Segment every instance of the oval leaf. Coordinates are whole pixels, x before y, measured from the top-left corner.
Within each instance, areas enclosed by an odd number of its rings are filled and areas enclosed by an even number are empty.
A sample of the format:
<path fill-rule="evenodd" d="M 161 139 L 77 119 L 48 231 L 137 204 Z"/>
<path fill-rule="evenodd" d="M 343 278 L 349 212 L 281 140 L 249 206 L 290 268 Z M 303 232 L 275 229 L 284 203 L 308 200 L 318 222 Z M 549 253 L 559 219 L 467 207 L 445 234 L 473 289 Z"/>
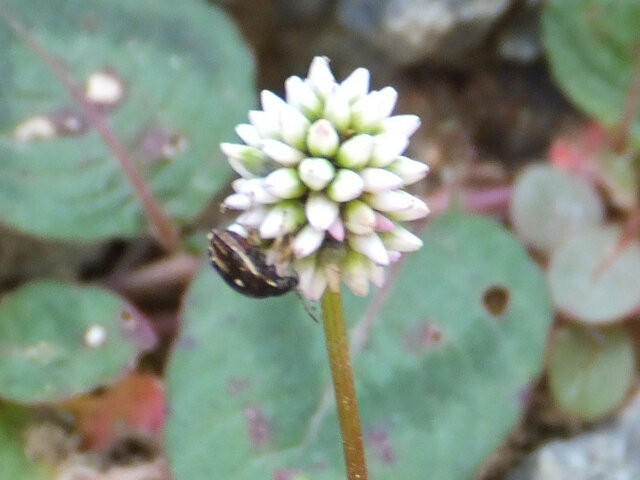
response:
<path fill-rule="evenodd" d="M 29 36 L 41 45 L 95 103 L 108 126 L 130 154 L 136 167 L 166 210 L 181 224 L 194 218 L 216 192 L 225 185 L 230 170 L 217 145 L 232 136 L 234 125 L 245 118 L 255 99 L 251 59 L 232 24 L 218 9 L 198 0 L 184 0 L 177 9 L 162 0 L 150 0 L 143 3 L 126 1 L 70 0 L 63 2 L 10 0 L 2 5 L 27 27 Z M 30 233 L 63 239 L 92 240 L 113 236 L 141 235 L 148 227 L 141 203 L 119 165 L 113 150 L 107 147 L 87 116 L 43 60 L 43 55 L 26 45 L 24 39 L 12 34 L 4 23 L 0 28 L 0 70 L 3 86 L 0 91 L 0 220 L 15 228 Z"/>
<path fill-rule="evenodd" d="M 603 220 L 604 210 L 601 199 L 593 187 L 582 178 L 544 165 L 538 165 L 525 169 L 515 184 L 510 211 L 511 220 L 518 235 L 526 244 L 546 253 L 550 252 L 574 233 L 579 230 L 600 224 Z"/>
<path fill-rule="evenodd" d="M 144 319 L 122 300 L 109 292 L 95 287 L 75 287 L 51 281 L 41 281 L 24 286 L 2 299 L 0 306 L 0 397 L 23 403 L 56 402 L 112 382 L 134 365 L 137 357 L 142 350 L 152 346 L 155 339 Z"/>
<path fill-rule="evenodd" d="M 601 332 L 578 327 L 567 327 L 557 332 L 550 348 L 549 361 L 549 381 L 552 394 L 558 404 L 569 413 L 584 420 L 594 420 L 611 412 L 621 404 L 633 381 L 635 373 L 633 349 L 629 338 L 623 328 L 615 326 Z"/>
<path fill-rule="evenodd" d="M 552 0 L 546 3 L 542 18 L 542 32 L 552 73 L 559 84 L 576 104 L 603 124 L 610 127 L 616 125 L 622 117 L 638 59 L 638 46 L 640 42 L 640 3 L 636 0 Z M 636 112 L 631 131 L 632 139 L 640 145 L 640 113 Z"/>
<path fill-rule="evenodd" d="M 619 321 L 637 307 L 640 302 L 640 245 L 636 240 L 622 243 L 620 228 L 612 227 L 599 227 L 577 233 L 553 253 L 547 273 L 555 305 L 580 321 L 602 323 Z"/>
<path fill-rule="evenodd" d="M 375 479 L 423 478 L 428 465 L 429 477 L 441 480 L 468 479 L 518 420 L 527 386 L 540 369 L 546 335 L 552 316 L 544 278 L 516 240 L 493 222 L 484 219 L 455 214 L 432 221 L 423 237 L 425 247 L 411 257 L 390 289 L 383 307 L 367 314 L 376 317 L 364 350 L 355 355 L 354 366 L 369 467 Z M 318 480 L 345 478 L 336 411 L 321 399 L 330 398 L 328 365 L 321 327 L 306 316 L 295 295 L 267 300 L 250 300 L 233 292 L 210 268 L 205 268 L 195 281 L 184 304 L 184 329 L 175 345 L 167 371 L 169 415 L 166 431 L 168 455 L 176 480 L 201 480 L 214 476 L 231 480 L 290 477 L 299 474 Z M 345 293 L 345 317 L 354 321 L 362 319 L 367 301 Z"/>

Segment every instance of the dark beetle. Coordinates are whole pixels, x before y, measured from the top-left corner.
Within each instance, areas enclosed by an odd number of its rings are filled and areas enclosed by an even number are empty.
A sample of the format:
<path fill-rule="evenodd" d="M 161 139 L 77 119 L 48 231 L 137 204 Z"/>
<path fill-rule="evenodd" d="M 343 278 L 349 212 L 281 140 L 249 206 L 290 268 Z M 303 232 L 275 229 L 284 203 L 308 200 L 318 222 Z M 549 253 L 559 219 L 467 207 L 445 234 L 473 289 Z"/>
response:
<path fill-rule="evenodd" d="M 267 264 L 264 254 L 258 247 L 252 245 L 248 239 L 235 232 L 229 230 L 213 229 L 208 235 L 210 259 L 213 266 L 228 285 L 238 292 L 253 298 L 260 298 L 283 295 L 297 286 L 299 280 L 294 276 L 280 276 L 274 266 Z"/>

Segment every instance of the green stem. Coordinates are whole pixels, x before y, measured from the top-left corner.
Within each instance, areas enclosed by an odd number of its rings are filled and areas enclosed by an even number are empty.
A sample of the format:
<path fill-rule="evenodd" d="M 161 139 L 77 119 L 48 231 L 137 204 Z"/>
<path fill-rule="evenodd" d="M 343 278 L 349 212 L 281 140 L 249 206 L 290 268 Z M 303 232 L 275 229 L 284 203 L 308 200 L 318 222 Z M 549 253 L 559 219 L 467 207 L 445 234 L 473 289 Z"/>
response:
<path fill-rule="evenodd" d="M 363 443 L 350 358 L 349 349 L 340 293 L 333 292 L 327 289 L 322 298 L 322 308 L 324 332 L 332 375 L 343 445 L 348 480 L 367 480 L 367 475 Z"/>

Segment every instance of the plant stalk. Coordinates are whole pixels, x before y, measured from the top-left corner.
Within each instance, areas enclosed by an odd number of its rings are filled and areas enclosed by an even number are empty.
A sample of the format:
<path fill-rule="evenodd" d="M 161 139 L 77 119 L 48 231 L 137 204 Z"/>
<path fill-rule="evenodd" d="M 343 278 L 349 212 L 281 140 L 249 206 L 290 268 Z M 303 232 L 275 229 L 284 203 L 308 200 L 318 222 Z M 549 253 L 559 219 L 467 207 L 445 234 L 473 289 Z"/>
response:
<path fill-rule="evenodd" d="M 327 289 L 321 299 L 324 331 L 332 376 L 341 433 L 348 480 L 367 480 L 367 475 L 363 443 L 350 357 L 346 330 L 340 293 Z"/>

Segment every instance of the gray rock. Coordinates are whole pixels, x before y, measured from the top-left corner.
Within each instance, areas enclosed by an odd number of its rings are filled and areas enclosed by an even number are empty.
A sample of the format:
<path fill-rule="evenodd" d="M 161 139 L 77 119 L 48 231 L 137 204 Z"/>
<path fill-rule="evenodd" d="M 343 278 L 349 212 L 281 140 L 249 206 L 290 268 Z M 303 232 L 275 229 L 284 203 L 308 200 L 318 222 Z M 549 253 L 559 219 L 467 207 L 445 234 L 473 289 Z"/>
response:
<path fill-rule="evenodd" d="M 514 471 L 508 476 L 506 480 L 636 480 L 640 478 L 640 410 L 640 394 L 635 397 L 616 419 L 595 430 L 565 441 L 554 441 L 534 452 Z"/>
<path fill-rule="evenodd" d="M 491 30 L 514 2 L 514 0 L 341 0 L 339 7 L 339 20 L 345 27 L 355 30 L 388 54 L 397 64 L 404 65 L 415 63 L 428 59 L 451 64 L 461 63 L 483 44 Z"/>

